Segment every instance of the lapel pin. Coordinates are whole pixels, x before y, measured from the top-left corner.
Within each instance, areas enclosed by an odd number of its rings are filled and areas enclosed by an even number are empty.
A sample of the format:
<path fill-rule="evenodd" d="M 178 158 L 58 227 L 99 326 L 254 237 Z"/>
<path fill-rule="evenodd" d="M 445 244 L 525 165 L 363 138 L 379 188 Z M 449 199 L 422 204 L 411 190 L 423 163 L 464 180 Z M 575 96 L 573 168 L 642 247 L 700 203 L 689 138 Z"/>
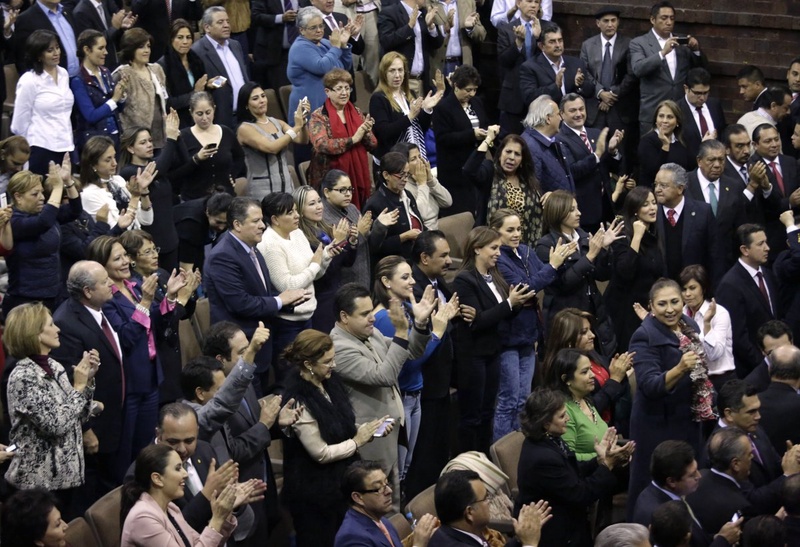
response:
<path fill-rule="evenodd" d="M 693 210 L 691 213 L 691 216 L 695 216 L 695 212 Z"/>
<path fill-rule="evenodd" d="M 725 187 L 725 190 L 726 192 L 729 191 L 729 187 Z"/>

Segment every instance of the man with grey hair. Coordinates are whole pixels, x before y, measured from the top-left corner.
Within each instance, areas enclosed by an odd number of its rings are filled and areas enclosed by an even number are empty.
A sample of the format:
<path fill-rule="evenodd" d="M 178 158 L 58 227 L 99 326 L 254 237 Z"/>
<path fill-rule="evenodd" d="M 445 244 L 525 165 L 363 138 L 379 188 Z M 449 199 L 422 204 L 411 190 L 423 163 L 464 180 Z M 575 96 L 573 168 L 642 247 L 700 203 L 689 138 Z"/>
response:
<path fill-rule="evenodd" d="M 714 288 L 725 271 L 721 255 L 721 251 L 717 244 L 717 230 L 711 207 L 706 203 L 685 198 L 684 194 L 688 180 L 686 170 L 675 162 L 662 165 L 655 178 L 655 196 L 660 206 L 658 211 L 657 226 L 667 277 L 678 281 L 683 268 L 688 265 L 699 264 L 704 266 Z"/>
<path fill-rule="evenodd" d="M 83 441 L 86 454 L 86 482 L 83 488 L 86 501 L 90 503 L 121 483 L 129 462 L 118 450 L 123 433 L 123 412 L 125 396 L 125 378 L 119 337 L 103 313 L 102 306 L 112 298 L 111 281 L 104 266 L 96 262 L 83 260 L 76 263 L 70 269 L 67 280 L 69 298 L 58 307 L 53 316 L 53 320 L 60 330 L 60 346 L 51 352 L 51 356 L 69 369 L 81 360 L 85 352 L 95 349 L 99 352 L 101 365 L 95 378 L 95 400 L 103 403 L 104 410 L 83 424 Z"/>
<path fill-rule="evenodd" d="M 625 523 L 618 523 L 608 527 L 599 533 L 595 541 L 594 547 L 652 547 L 649 540 L 650 534 L 647 528 L 641 524 Z"/>
<path fill-rule="evenodd" d="M 231 29 L 228 15 L 225 9 L 219 6 L 212 6 L 204 12 L 201 23 L 205 36 L 194 43 L 191 49 L 202 59 L 208 79 L 208 87 L 214 89 L 211 93 L 215 103 L 214 122 L 232 128 L 236 126 L 235 114 L 239 89 L 249 80 L 245 55 L 239 42 L 230 39 Z M 220 76 L 226 81 L 216 81 Z"/>
<path fill-rule="evenodd" d="M 528 146 L 532 157 L 536 178 L 540 182 L 542 193 L 560 189 L 566 190 L 573 194 L 575 193 L 575 186 L 568 168 L 569 161 L 565 154 L 567 153 L 562 144 L 556 140 L 561 121 L 559 108 L 555 101 L 548 95 L 541 95 L 532 101 L 528 109 L 528 113 L 523 123 L 526 129 L 521 136 Z"/>

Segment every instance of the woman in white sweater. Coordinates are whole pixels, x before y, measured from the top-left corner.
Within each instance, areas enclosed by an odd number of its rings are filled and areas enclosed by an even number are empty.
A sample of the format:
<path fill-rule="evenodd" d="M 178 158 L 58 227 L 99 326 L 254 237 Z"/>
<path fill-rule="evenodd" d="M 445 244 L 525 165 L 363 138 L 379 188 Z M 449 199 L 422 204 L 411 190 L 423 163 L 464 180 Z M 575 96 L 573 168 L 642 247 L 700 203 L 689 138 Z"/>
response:
<path fill-rule="evenodd" d="M 325 273 L 332 259 L 339 252 L 337 245 L 341 242 L 333 240 L 327 245 L 319 244 L 316 249 L 312 249 L 305 235 L 299 228 L 299 215 L 292 195 L 288 193 L 276 192 L 266 196 L 262 201 L 262 210 L 265 222 L 268 226 L 257 248 L 264 257 L 272 283 L 279 293 L 291 289 L 305 289 L 311 296 L 308 300 L 290 309 L 284 308 L 271 323 L 271 337 L 273 341 L 273 366 L 276 373 L 276 382 L 281 383 L 287 372 L 287 367 L 280 358 L 281 353 L 295 338 L 298 333 L 311 327 L 311 318 L 317 306 L 317 302 L 314 292 L 314 281 L 321 278 Z"/>

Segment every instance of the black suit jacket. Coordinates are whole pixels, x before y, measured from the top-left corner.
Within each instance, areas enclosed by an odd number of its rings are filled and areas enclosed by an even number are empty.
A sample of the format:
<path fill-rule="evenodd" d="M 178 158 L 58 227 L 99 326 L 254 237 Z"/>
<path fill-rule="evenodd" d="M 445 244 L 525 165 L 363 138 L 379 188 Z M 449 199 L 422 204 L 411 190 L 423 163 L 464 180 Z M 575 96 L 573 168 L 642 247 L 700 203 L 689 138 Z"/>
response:
<path fill-rule="evenodd" d="M 526 110 L 534 99 L 542 95 L 548 95 L 558 104 L 563 97 L 561 88 L 556 85 L 555 80 L 556 75 L 546 56 L 542 54 L 524 61 L 519 69 L 519 85 Z M 596 85 L 584 62 L 578 57 L 562 55 L 564 68 L 563 83 L 566 94 L 577 93 L 586 98 L 594 97 Z M 575 78 L 579 67 L 583 73 L 585 78 L 583 83 L 579 88 L 575 84 Z"/>
<path fill-rule="evenodd" d="M 800 394 L 786 383 L 772 381 L 766 390 L 759 393 L 761 419 L 760 425 L 778 455 L 783 455 L 786 450 L 786 441 L 790 440 L 794 444 L 800 443 L 800 423 L 792 417 L 800 416 Z"/>
<path fill-rule="evenodd" d="M 252 0 L 251 5 L 251 29 L 255 29 L 255 42 L 252 49 L 254 57 L 257 61 L 269 66 L 274 66 L 279 64 L 282 56 L 288 55 L 288 49 L 283 50 L 283 35 L 285 23 L 276 23 L 276 17 L 283 14 L 284 9 L 282 0 Z"/>
<path fill-rule="evenodd" d="M 233 130 L 236 126 L 235 114 L 233 110 L 233 92 L 230 81 L 220 88 L 211 91 L 216 105 L 215 116 L 215 123 L 224 125 Z M 210 79 L 220 75 L 230 79 L 229 75 L 217 52 L 207 38 L 203 37 L 195 42 L 191 48 L 203 62 L 206 73 Z M 233 54 L 238 61 L 245 83 L 249 78 L 245 56 L 239 42 L 231 39 L 227 41 Z"/>
<path fill-rule="evenodd" d="M 455 347 L 460 362 L 470 362 L 474 356 L 491 356 L 499 351 L 500 345 L 497 329 L 503 320 L 510 317 L 513 313 L 506 300 L 498 303 L 494 294 L 477 270 L 461 270 L 453 282 L 452 288 L 459 296 L 459 302 L 474 307 L 476 311 L 476 316 L 472 323 L 461 321 L 457 325 L 458 343 Z"/>
<path fill-rule="evenodd" d="M 640 524 L 648 528 L 652 521 L 652 515 L 660 506 L 672 500 L 667 494 L 652 484 L 649 484 L 640 494 L 636 501 L 632 522 Z M 691 547 L 708 547 L 711 543 L 711 538 L 703 530 L 699 523 L 692 519 L 691 534 Z"/>
<path fill-rule="evenodd" d="M 428 543 L 428 547 L 480 547 L 483 545 L 471 537 L 446 525 L 442 525 L 432 536 Z M 521 544 L 517 539 L 513 539 L 506 542 L 505 547 L 517 547 Z"/>
<path fill-rule="evenodd" d="M 683 141 L 689 153 L 692 168 L 696 167 L 696 159 L 702 138 L 700 128 L 694 117 L 694 107 L 690 105 L 685 97 L 678 102 L 681 109 L 683 118 L 682 135 Z M 721 139 L 726 125 L 725 117 L 721 103 L 717 98 L 709 97 L 706 104 L 710 112 L 711 120 L 706 120 L 713 122 L 713 126 L 717 133 L 717 140 Z"/>
<path fill-rule="evenodd" d="M 743 193 L 745 186 L 740 177 L 730 177 L 727 173 L 723 173 L 716 185 L 718 205 L 715 221 L 723 266 L 727 270 L 732 266 L 738 257 L 739 242 L 735 232 L 738 226 L 748 222 L 747 209 L 748 202 Z M 704 203 L 705 199 L 700 183 L 697 170 L 689 173 L 685 195 L 694 200 Z"/>
<path fill-rule="evenodd" d="M 415 53 L 415 32 L 409 25 L 409 15 L 401 2 L 390 6 L 383 6 L 378 17 L 378 29 L 382 54 L 392 51 L 400 53 L 405 56 L 408 61 L 409 73 Z M 436 50 L 443 46 L 444 40 L 442 29 L 437 27 L 437 35 L 434 37 L 430 35 L 425 24 L 425 17 L 428 9 L 422 8 L 419 13 L 419 25 L 423 50 L 424 68 L 420 76 L 425 90 L 430 90 L 431 86 L 429 75 L 430 71 L 430 59 Z"/>
<path fill-rule="evenodd" d="M 55 30 L 48 17 L 37 3 L 33 1 L 33 4 L 19 15 L 15 23 L 13 37 L 13 45 L 15 58 L 14 62 L 18 71 L 20 76 L 29 69 L 26 57 L 26 42 L 29 36 L 36 30 L 48 30 L 55 33 Z M 65 48 L 58 37 L 59 45 L 62 51 L 59 65 L 67 70 L 67 56 L 63 52 Z M 64 9 L 63 13 L 67 21 L 75 32 L 76 29 L 76 23 L 68 9 Z M 76 33 L 76 43 L 77 41 L 77 31 Z"/>
<path fill-rule="evenodd" d="M 798 163 L 795 158 L 781 154 L 777 158 L 781 170 L 784 187 L 783 192 L 778 185 L 776 178 L 769 164 L 769 160 L 754 153 L 754 158 L 759 158 L 767 162 L 767 167 L 766 171 L 769 181 L 772 185 L 772 193 L 769 200 L 764 200 L 765 227 L 770 248 L 770 253 L 774 259 L 780 251 L 786 249 L 786 233 L 785 226 L 780 222 L 779 217 L 782 212 L 792 209 L 796 214 L 800 213 L 800 207 L 790 207 L 789 195 L 800 187 L 800 178 L 798 178 Z"/>
<path fill-rule="evenodd" d="M 794 336 L 794 340 L 800 340 L 800 284 L 798 280 L 800 276 L 800 230 L 795 230 L 786 234 L 789 248 L 778 255 L 773 265 L 773 270 L 778 283 L 781 301 L 781 308 L 785 313 L 784 320 L 792 329 Z"/>
<path fill-rule="evenodd" d="M 705 468 L 701 473 L 701 479 L 698 489 L 686 498 L 694 513 L 702 526 L 705 533 L 712 535 L 717 534 L 724 524 L 730 521 L 737 511 L 748 517 L 758 514 L 747 499 L 742 489 L 729 479 L 713 473 Z"/>
<path fill-rule="evenodd" d="M 771 444 L 768 436 L 761 426 L 759 425 L 754 433 L 749 435 L 752 443 L 756 447 L 759 458 L 756 457 L 756 453 L 754 450 L 748 482 L 754 487 L 757 488 L 765 487 L 783 475 L 780 457 Z M 706 467 L 710 465 L 707 447 L 704 447 L 700 463 L 701 467 Z M 776 504 L 773 512 L 779 510 L 779 505 Z M 713 430 L 719 429 L 719 424 Z M 761 394 L 758 395 L 760 400 Z"/>
<path fill-rule="evenodd" d="M 72 13 L 75 23 L 75 33 L 77 37 L 84 31 L 90 29 L 102 32 L 106 40 L 107 55 L 105 61 L 105 66 L 112 72 L 118 66 L 117 47 L 124 31 L 113 27 L 111 23 L 112 16 L 120 9 L 114 0 L 101 0 L 105 13 L 105 26 L 98 11 L 91 0 L 80 0 Z M 151 60 L 156 58 L 151 55 Z"/>
<path fill-rule="evenodd" d="M 171 0 L 171 9 L 170 14 L 167 13 L 166 2 L 162 0 L 132 0 L 130 4 L 131 11 L 138 17 L 136 26 L 143 28 L 152 36 L 150 61 L 153 62 L 162 57 L 169 46 L 170 28 L 172 22 L 179 18 L 185 19 L 191 22 L 199 21 L 202 17 L 203 11 L 203 3 L 199 0 Z"/>
<path fill-rule="evenodd" d="M 452 328 L 448 327 L 445 335 L 438 346 L 425 362 L 422 367 L 423 381 L 422 399 L 436 399 L 450 396 L 449 392 L 451 376 L 453 355 L 453 346 L 450 332 Z M 412 273 L 415 283 L 413 290 L 415 299 L 419 299 L 431 282 L 427 275 L 422 272 L 416 264 L 412 268 Z M 443 278 L 436 279 L 438 288 L 448 300 L 452 297 L 452 291 Z"/>
<path fill-rule="evenodd" d="M 607 91 L 611 91 L 618 96 L 617 102 L 609 109 L 608 117 L 617 116 L 622 123 L 627 123 L 636 119 L 638 112 L 638 79 L 634 76 L 630 67 L 630 39 L 617 34 L 612 53 L 612 61 L 614 68 L 614 76 L 613 83 Z M 584 41 L 581 47 L 580 58 L 585 64 L 596 84 L 595 96 L 586 100 L 587 114 L 587 125 L 593 126 L 598 116 L 599 108 L 599 102 L 596 96 L 602 87 L 599 81 L 602 66 L 603 48 L 603 42 L 600 33 Z"/>
<path fill-rule="evenodd" d="M 764 299 L 756 283 L 742 265 L 737 261 L 721 280 L 716 291 L 716 301 L 728 310 L 731 318 L 733 334 L 733 351 L 737 374 L 742 378 L 764 360 L 759 347 L 756 334 L 759 327 L 768 321 L 780 317 L 779 303 L 777 287 L 770 269 L 762 266 L 765 282 L 772 304 L 772 309 Z"/>
<path fill-rule="evenodd" d="M 499 76 L 502 82 L 499 99 L 498 107 L 500 111 L 516 115 L 524 115 L 526 110 L 519 84 L 519 68 L 526 60 L 525 52 L 518 49 L 516 45 L 514 27 L 523 24 L 518 17 L 508 23 L 504 23 L 497 27 L 497 55 Z M 535 41 L 532 45 L 531 58 L 542 54 Z"/>
<path fill-rule="evenodd" d="M 54 322 L 60 329 L 60 346 L 52 351 L 51 356 L 69 370 L 81 361 L 84 351 L 95 349 L 99 351 L 101 366 L 95 378 L 96 385 L 94 399 L 104 404 L 103 413 L 84 424 L 84 429 L 92 429 L 99 440 L 99 452 L 104 453 L 114 453 L 118 448 L 122 433 L 123 413 L 123 368 L 112 346 L 91 314 L 82 304 L 73 298 L 69 298 L 60 305 L 53 315 Z"/>
<path fill-rule="evenodd" d="M 764 391 L 769 387 L 771 381 L 769 367 L 765 356 L 760 363 L 747 374 L 745 381 L 756 390 L 759 394 Z"/>

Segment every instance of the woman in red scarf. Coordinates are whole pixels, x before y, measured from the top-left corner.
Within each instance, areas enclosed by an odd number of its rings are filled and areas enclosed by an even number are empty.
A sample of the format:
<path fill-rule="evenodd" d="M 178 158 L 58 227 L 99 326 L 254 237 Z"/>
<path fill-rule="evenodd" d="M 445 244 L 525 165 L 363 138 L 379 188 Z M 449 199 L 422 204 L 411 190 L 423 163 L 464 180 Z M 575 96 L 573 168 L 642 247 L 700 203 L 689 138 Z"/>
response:
<path fill-rule="evenodd" d="M 377 140 L 372 131 L 374 121 L 368 114 L 364 116 L 359 109 L 350 102 L 350 93 L 353 82 L 352 78 L 346 70 L 336 68 L 325 74 L 323 81 L 327 98 L 323 106 L 312 113 L 308 126 L 309 135 L 313 148 L 310 167 L 307 178 L 309 184 L 317 188 L 325 173 L 332 169 L 339 169 L 347 173 L 352 182 L 354 189 L 352 203 L 360 209 L 370 195 L 372 183 L 367 152 L 377 148 Z"/>

